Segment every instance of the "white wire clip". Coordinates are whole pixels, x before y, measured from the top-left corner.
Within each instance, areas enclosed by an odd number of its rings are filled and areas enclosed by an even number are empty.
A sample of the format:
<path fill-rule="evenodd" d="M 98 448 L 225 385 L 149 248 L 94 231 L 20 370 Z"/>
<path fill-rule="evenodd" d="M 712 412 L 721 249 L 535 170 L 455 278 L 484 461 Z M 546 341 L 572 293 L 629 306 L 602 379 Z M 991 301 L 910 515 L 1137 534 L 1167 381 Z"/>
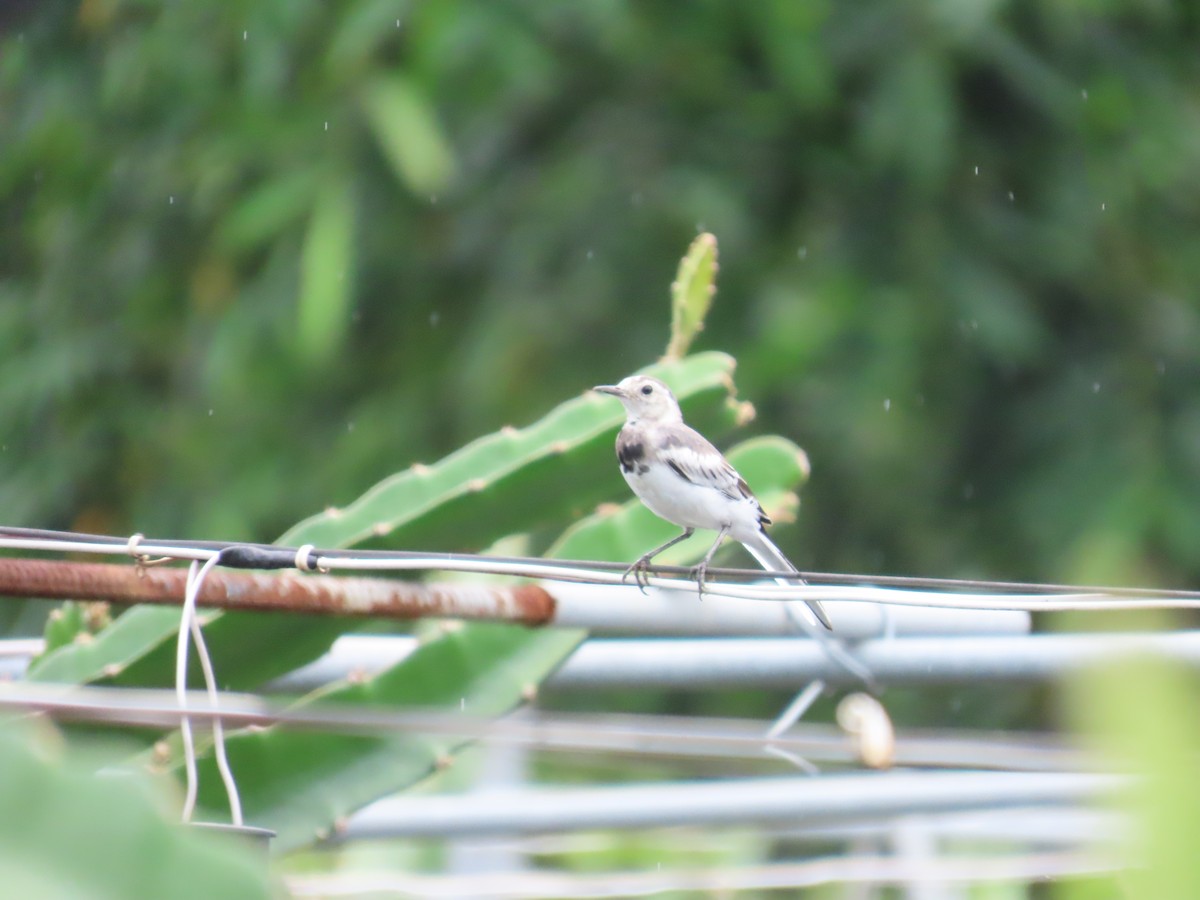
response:
<path fill-rule="evenodd" d="M 295 558 L 295 568 L 307 572 L 311 572 L 315 571 L 324 574 L 329 572 L 328 568 L 317 565 L 313 544 L 305 544 L 298 548 Z"/>
<path fill-rule="evenodd" d="M 139 544 L 145 538 L 143 533 L 135 533 L 129 537 L 126 547 L 127 552 L 135 561 L 138 576 L 141 577 L 145 568 L 161 564 L 170 561 L 170 557 L 162 557 L 154 559 L 138 550 Z"/>

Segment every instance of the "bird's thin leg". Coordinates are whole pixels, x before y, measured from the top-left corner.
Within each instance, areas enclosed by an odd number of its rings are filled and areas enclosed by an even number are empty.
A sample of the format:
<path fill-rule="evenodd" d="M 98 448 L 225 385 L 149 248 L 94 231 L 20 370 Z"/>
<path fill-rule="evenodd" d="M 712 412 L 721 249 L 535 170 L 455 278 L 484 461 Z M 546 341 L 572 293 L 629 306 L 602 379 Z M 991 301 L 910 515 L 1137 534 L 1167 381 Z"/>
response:
<path fill-rule="evenodd" d="M 719 531 L 715 541 L 701 561 L 693 570 L 697 583 L 698 593 L 701 599 L 703 595 L 706 571 L 709 564 L 713 556 L 728 534 L 730 529 L 729 526 L 723 526 Z"/>
<path fill-rule="evenodd" d="M 645 594 L 645 589 L 648 585 L 648 576 L 646 571 L 653 558 L 672 546 L 688 538 L 693 534 L 695 529 L 688 527 L 681 534 L 643 555 L 626 570 L 622 578 L 623 583 L 628 578 L 630 574 L 634 574 L 635 580 L 640 590 Z"/>

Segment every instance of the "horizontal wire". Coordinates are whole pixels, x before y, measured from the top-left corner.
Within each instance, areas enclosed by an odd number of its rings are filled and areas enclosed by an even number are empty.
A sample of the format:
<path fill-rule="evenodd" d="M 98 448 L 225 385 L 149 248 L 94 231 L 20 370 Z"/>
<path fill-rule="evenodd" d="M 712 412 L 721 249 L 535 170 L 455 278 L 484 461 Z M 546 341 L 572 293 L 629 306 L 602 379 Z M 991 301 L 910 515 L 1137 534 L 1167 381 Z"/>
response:
<path fill-rule="evenodd" d="M 994 595 L 935 593 L 863 586 L 817 585 L 780 586 L 775 584 L 741 585 L 709 581 L 705 585 L 706 596 L 758 601 L 835 600 L 890 605 L 967 609 L 1043 611 L 1117 609 L 1144 606 L 1149 602 L 1159 607 L 1200 608 L 1200 600 L 1159 600 L 1151 598 L 1109 598 L 1094 594 L 1052 596 L 1004 594 Z M 580 568 L 565 567 L 557 562 L 531 560 L 511 564 L 484 557 L 464 557 L 448 563 L 439 556 L 412 555 L 401 559 L 365 559 L 318 557 L 314 566 L 323 570 L 378 571 L 424 571 L 435 569 L 536 578 L 552 581 L 617 585 L 625 583 L 624 577 L 614 572 L 593 572 L 585 575 Z M 647 585 L 671 590 L 692 592 L 696 589 L 695 582 L 649 575 L 642 580 Z M 55 549 L 53 540 L 0 538 L 0 547 L 25 547 L 29 549 Z M 142 542 L 137 548 L 142 553 L 165 556 L 177 551 L 173 547 Z M 127 550 L 116 544 L 94 544 L 95 553 L 124 554 Z M 64 540 L 59 548 L 66 552 L 76 552 L 87 545 Z M 190 549 L 197 559 L 210 559 L 219 551 Z"/>
<path fill-rule="evenodd" d="M 408 571 L 437 569 L 484 572 L 496 575 L 522 575 L 610 583 L 610 578 L 598 577 L 581 578 L 582 571 L 595 576 L 612 572 L 624 576 L 628 564 L 531 557 L 486 556 L 482 554 L 409 551 L 317 550 L 318 563 L 326 568 L 391 571 Z M 708 568 L 709 577 L 755 580 L 780 577 L 815 582 L 808 587 L 839 586 L 950 589 L 984 592 L 1086 596 L 1090 598 L 1116 598 L 1200 601 L 1200 590 L 1163 589 L 1034 582 L 1019 582 L 891 575 L 863 575 L 815 571 L 793 572 L 753 569 L 719 568 Z M 129 538 L 44 529 L 0 526 L 0 547 L 66 552 L 117 554 L 128 553 Z M 258 550 L 295 552 L 290 548 L 244 541 L 190 541 L 142 539 L 136 546 L 138 554 L 204 560 L 229 547 L 252 547 Z M 683 587 L 691 581 L 692 569 L 687 566 L 655 565 L 649 570 L 661 576 L 683 576 L 686 581 L 670 580 L 661 587 Z"/>
<path fill-rule="evenodd" d="M 58 686 L 25 683 L 0 685 L 0 709 L 45 713 L 57 719 L 159 728 L 175 728 L 185 715 L 197 723 L 219 720 L 229 727 L 273 726 L 371 736 L 401 732 L 520 745 L 536 749 L 577 752 L 614 752 L 630 755 L 688 758 L 701 757 L 764 760 L 768 746 L 826 762 L 852 762 L 854 757 L 846 735 L 834 726 L 800 725 L 782 737 L 767 737 L 769 722 L 746 719 L 678 717 L 672 716 L 547 713 L 503 719 L 418 710 L 369 709 L 343 704 L 286 705 L 268 702 L 257 696 L 224 692 L 215 708 L 201 692 L 189 693 L 186 707 L 179 705 L 173 690 Z M 897 764 L 905 766 L 967 767 L 997 770 L 1044 771 L 1079 771 L 1089 768 L 1082 752 L 1048 735 L 995 734 L 981 737 L 949 730 L 914 730 L 901 732 L 897 739 Z"/>
<path fill-rule="evenodd" d="M 1053 595 L 1049 594 L 959 594 L 866 586 L 813 584 L 782 586 L 771 583 L 742 585 L 708 580 L 705 585 L 705 596 L 761 601 L 834 600 L 882 605 L 915 606 L 952 609 L 1040 611 L 1090 611 L 1144 608 L 1200 608 L 1200 595 L 1195 599 L 1159 598 L 1153 595 L 1106 596 L 1098 593 Z M 496 558 L 462 556 L 450 562 L 439 555 L 410 554 L 402 558 L 370 559 L 318 557 L 315 564 L 320 569 L 358 571 L 414 571 L 445 570 L 535 578 L 551 581 L 617 585 L 627 582 L 615 572 L 595 571 L 586 574 L 580 566 L 570 567 L 557 562 L 531 559 L 509 564 Z M 88 545 L 75 542 L 0 538 L 0 547 L 21 547 L 76 552 Z M 189 552 L 199 559 L 208 559 L 220 551 L 177 548 L 144 542 L 138 545 L 139 551 L 154 555 Z M 642 580 L 650 586 L 684 592 L 696 590 L 694 581 L 650 576 Z M 95 553 L 124 554 L 126 549 L 117 544 L 94 544 L 91 549 Z"/>

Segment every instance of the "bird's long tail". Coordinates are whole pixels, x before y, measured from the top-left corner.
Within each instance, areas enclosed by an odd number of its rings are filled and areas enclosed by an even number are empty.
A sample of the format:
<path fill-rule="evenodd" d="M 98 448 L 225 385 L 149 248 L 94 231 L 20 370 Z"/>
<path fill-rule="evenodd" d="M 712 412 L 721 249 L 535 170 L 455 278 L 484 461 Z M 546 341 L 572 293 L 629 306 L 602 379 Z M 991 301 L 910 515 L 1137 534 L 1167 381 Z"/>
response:
<path fill-rule="evenodd" d="M 742 542 L 745 547 L 767 571 L 781 571 L 798 572 L 795 567 L 775 544 L 761 531 L 754 541 Z M 805 602 L 816 618 L 827 629 L 832 631 L 833 627 L 820 602 L 815 600 L 806 600 Z M 798 582 L 777 578 L 777 582 L 782 585 L 793 585 Z"/>

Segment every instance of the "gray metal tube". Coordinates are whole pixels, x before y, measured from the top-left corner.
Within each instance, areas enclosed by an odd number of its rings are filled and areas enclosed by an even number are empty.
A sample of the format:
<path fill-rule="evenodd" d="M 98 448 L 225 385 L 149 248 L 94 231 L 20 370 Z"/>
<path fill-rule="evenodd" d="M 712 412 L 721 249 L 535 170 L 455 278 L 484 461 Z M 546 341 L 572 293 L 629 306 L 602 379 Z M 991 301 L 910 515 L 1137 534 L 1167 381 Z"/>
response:
<path fill-rule="evenodd" d="M 594 634 L 709 636 L 786 636 L 798 633 L 782 602 L 760 601 L 706 595 L 702 600 L 694 590 L 649 589 L 646 593 L 604 585 L 558 583 L 545 585 L 555 598 L 556 609 L 553 621 L 556 626 L 586 628 Z M 1030 631 L 1030 613 L 1016 610 L 980 610 L 887 605 L 839 600 L 823 600 L 823 604 L 835 626 L 835 635 L 848 641 L 888 635 L 898 637 L 947 635 L 1024 634 Z"/>
<path fill-rule="evenodd" d="M 711 689 L 746 687 L 791 688 L 817 678 L 843 685 L 851 679 L 808 638 L 730 638 L 726 639 L 590 639 L 548 680 L 547 688 L 568 690 L 633 686 Z M 1159 655 L 1200 668 L 1200 631 L 1140 634 L 1090 634 L 884 639 L 849 645 L 855 657 L 867 666 L 881 683 L 892 685 L 990 681 L 1036 682 L 1055 678 L 1071 670 L 1118 656 L 1139 653 Z M 370 675 L 400 662 L 416 645 L 410 637 L 348 636 L 338 640 L 329 654 L 269 685 L 273 691 L 305 692 L 358 671 Z M 0 642 L 0 678 L 20 679 L 30 656 L 29 642 Z M 19 643 L 14 654 L 3 652 L 8 643 Z"/>
<path fill-rule="evenodd" d="M 1052 679 L 1078 667 L 1133 653 L 1159 654 L 1200 667 L 1200 631 L 1165 634 L 1079 635 L 1032 635 L 1013 637 L 916 638 L 867 641 L 849 648 L 882 685 L 987 682 L 1036 682 Z M 818 679 L 840 684 L 854 683 L 845 669 L 832 663 L 818 645 L 806 639 L 737 639 L 677 641 L 593 640 L 583 645 L 551 680 L 548 686 L 565 689 L 647 685 L 688 688 L 747 687 L 791 687 Z"/>
<path fill-rule="evenodd" d="M 919 772 L 859 773 L 810 777 L 773 778 L 482 792 L 463 795 L 418 796 L 410 794 L 377 802 L 351 817 L 343 839 L 407 836 L 437 837 L 594 829 L 770 823 L 810 826 L 974 809 L 1072 805 L 1104 799 L 1128 782 L 1120 777 L 1094 774 L 939 771 Z"/>
<path fill-rule="evenodd" d="M 578 690 L 605 687 L 666 687 L 702 689 L 753 687 L 793 688 L 816 678 L 843 685 L 851 681 L 844 669 L 831 663 L 821 648 L 806 638 L 730 638 L 722 639 L 595 639 L 585 642 L 547 682 L 547 689 Z M 885 685 L 991 681 L 1030 682 L 1049 680 L 1075 668 L 1125 654 L 1146 653 L 1165 656 L 1200 667 L 1200 631 L 1163 634 L 1097 634 L 881 639 L 849 645 L 852 652 Z M 370 674 L 396 664 L 413 649 L 416 640 L 405 637 L 348 636 L 338 640 L 329 654 L 275 682 L 271 689 L 294 692 L 307 691 L 357 671 Z"/>

